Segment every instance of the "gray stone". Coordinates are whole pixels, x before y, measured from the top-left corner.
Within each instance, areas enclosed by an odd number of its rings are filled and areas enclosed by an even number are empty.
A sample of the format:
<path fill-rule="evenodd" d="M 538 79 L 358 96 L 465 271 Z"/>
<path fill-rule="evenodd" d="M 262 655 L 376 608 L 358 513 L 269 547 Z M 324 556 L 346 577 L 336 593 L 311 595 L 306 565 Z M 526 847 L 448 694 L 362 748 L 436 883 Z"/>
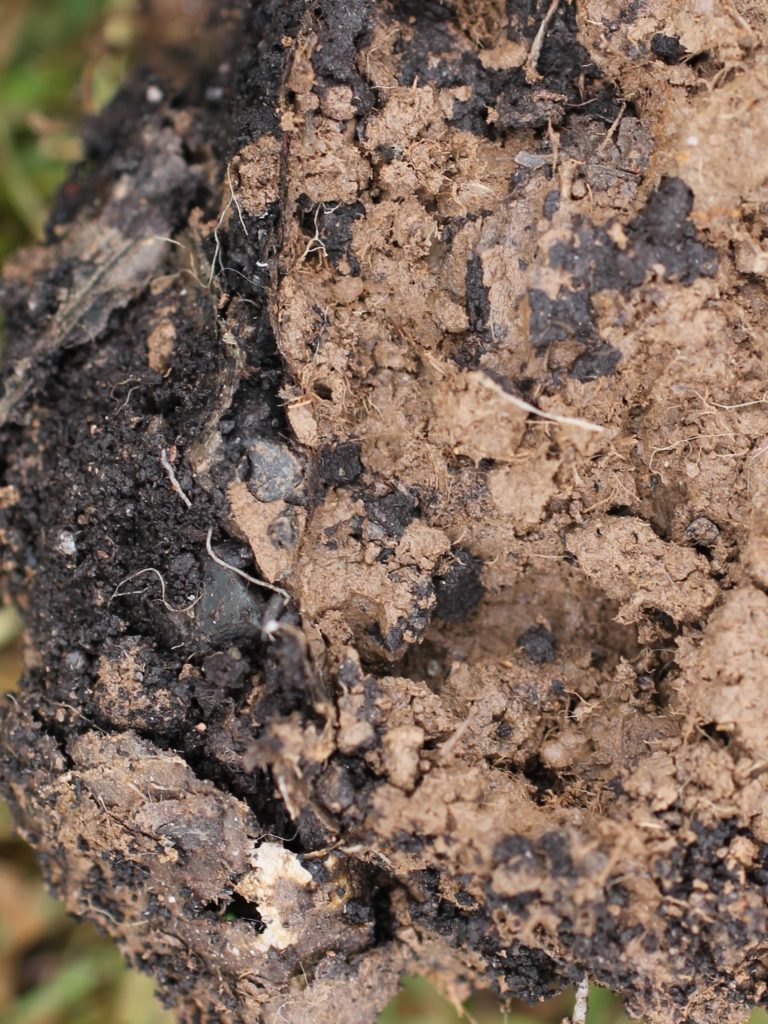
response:
<path fill-rule="evenodd" d="M 717 525 L 707 518 L 702 516 L 696 518 L 690 523 L 685 532 L 686 539 L 692 543 L 704 547 L 711 547 L 716 541 L 719 536 L 720 531 Z"/>
<path fill-rule="evenodd" d="M 224 645 L 257 638 L 260 634 L 265 604 L 263 598 L 255 593 L 253 587 L 235 573 L 209 561 L 205 572 L 202 598 L 195 607 L 195 623 L 207 640 L 215 645 Z"/>
<path fill-rule="evenodd" d="M 248 451 L 251 467 L 250 488 L 253 494 L 262 501 L 269 502 L 287 498 L 299 488 L 303 481 L 303 466 L 299 459 L 286 447 L 278 443 L 264 439 L 256 439 L 249 444 Z"/>

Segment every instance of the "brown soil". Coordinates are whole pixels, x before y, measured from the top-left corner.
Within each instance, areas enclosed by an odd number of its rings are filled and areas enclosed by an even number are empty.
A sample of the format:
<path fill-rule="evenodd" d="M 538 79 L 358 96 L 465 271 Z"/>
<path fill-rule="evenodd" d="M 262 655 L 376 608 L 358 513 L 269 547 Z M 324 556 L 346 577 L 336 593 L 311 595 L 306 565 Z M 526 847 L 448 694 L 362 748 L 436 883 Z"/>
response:
<path fill-rule="evenodd" d="M 767 19 L 763 0 L 585 0 L 544 3 L 288 0 L 221 12 L 215 38 L 230 40 L 183 88 L 139 76 L 87 135 L 89 162 L 74 172 L 53 213 L 50 245 L 24 254 L 4 279 L 9 342 L 1 522 L 8 588 L 25 609 L 29 638 L 23 695 L 3 708 L 0 780 L 51 884 L 71 909 L 114 934 L 132 963 L 152 972 L 183 1022 L 371 1022 L 407 972 L 425 973 L 454 1001 L 481 985 L 534 1001 L 584 974 L 620 992 L 648 1024 L 742 1020 L 747 1006 L 765 1000 L 768 965 L 768 489 Z"/>

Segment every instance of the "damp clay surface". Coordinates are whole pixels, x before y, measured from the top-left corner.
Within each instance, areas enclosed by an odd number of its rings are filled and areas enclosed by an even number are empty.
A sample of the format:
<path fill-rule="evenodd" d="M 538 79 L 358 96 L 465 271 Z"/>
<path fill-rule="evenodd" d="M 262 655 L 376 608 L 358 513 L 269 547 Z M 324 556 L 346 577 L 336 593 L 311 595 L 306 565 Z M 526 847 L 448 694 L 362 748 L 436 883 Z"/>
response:
<path fill-rule="evenodd" d="M 131 963 L 150 973 L 183 1024 L 371 1024 L 407 972 L 425 974 L 457 1004 L 478 986 L 534 1002 L 587 975 L 624 996 L 630 1013 L 650 1024 L 740 1023 L 751 1005 L 768 1002 L 768 184 L 768 31 L 763 0 L 394 1 L 265 2 L 217 8 L 209 33 L 218 48 L 176 85 L 140 74 L 86 133 L 87 160 L 74 170 L 53 211 L 47 244 L 21 254 L 5 271 L 6 359 L 0 523 L 5 587 L 27 618 L 27 657 L 21 693 L 2 706 L 0 784 L 55 893 L 115 938 Z"/>

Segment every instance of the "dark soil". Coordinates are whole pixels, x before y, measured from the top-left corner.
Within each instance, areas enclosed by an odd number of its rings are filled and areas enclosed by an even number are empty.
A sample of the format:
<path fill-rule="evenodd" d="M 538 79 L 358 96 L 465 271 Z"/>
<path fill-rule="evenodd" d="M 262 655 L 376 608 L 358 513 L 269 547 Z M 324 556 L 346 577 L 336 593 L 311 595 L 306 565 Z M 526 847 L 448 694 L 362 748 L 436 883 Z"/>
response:
<path fill-rule="evenodd" d="M 536 1001 L 585 975 L 619 992 L 648 1024 L 741 1020 L 748 1006 L 766 1000 L 768 832 L 764 739 L 768 721 L 768 488 L 765 484 L 768 194 L 760 167 L 768 142 L 762 63 L 767 29 L 758 1 L 738 0 L 706 15 L 665 0 L 636 5 L 604 0 L 563 1 L 542 28 L 549 3 L 270 1 L 216 8 L 215 45 L 181 86 L 141 72 L 88 131 L 88 155 L 53 210 L 49 242 L 8 266 L 2 287 L 8 342 L 2 421 L 0 520 L 6 590 L 24 612 L 28 638 L 23 693 L 2 706 L 0 784 L 51 885 L 72 912 L 104 927 L 186 1022 L 372 1022 L 406 973 L 426 973 L 454 1001 L 478 986 Z"/>

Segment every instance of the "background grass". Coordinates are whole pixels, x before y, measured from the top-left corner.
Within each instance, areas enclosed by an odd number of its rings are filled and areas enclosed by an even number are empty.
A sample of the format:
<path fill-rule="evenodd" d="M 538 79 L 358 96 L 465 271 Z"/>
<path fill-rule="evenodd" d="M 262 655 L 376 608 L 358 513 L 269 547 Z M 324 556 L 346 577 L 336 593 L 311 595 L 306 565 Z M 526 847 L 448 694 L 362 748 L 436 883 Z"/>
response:
<path fill-rule="evenodd" d="M 133 0 L 1 0 L 0 19 L 0 261 L 17 246 L 41 234 L 52 193 L 61 180 L 68 165 L 79 157 L 80 149 L 77 126 L 82 114 L 95 111 L 111 97 L 124 73 L 134 36 L 136 17 Z"/>
<path fill-rule="evenodd" d="M 21 245 L 41 237 L 51 196 L 80 152 L 78 125 L 82 115 L 97 111 L 115 92 L 139 41 L 139 17 L 135 0 L 0 0 L 0 262 Z M 7 809 L 0 802 L 0 1024 L 171 1024 L 154 997 L 151 980 L 125 968 L 115 948 L 91 927 L 70 922 L 59 903 L 46 894 L 30 850 L 13 832 Z M 408 979 L 399 998 L 381 1015 L 380 1024 L 454 1024 L 470 1020 L 478 1024 L 555 1024 L 572 1008 L 570 992 L 536 1008 L 522 1007 L 502 1019 L 493 998 L 483 993 L 472 999 L 463 1018 L 422 979 Z M 20 623 L 12 609 L 0 610 L 0 692 L 15 689 L 21 660 Z M 604 989 L 592 988 L 588 1024 L 619 1024 L 626 1021 L 619 1001 Z M 768 1024 L 768 1015 L 756 1011 L 750 1024 Z M 170 36 L 168 24 L 153 29 Z"/>

